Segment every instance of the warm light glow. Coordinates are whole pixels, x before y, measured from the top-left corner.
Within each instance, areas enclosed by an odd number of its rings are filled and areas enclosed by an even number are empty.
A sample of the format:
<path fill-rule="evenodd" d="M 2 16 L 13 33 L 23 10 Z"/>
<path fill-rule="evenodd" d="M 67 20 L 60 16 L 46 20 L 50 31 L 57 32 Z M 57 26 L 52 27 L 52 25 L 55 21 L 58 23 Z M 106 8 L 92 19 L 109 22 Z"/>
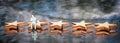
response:
<path fill-rule="evenodd" d="M 53 22 L 52 21 L 53 25 L 57 25 L 62 26 L 62 20 L 57 22 Z"/>
<path fill-rule="evenodd" d="M 77 25 L 86 27 L 86 24 L 89 24 L 84 22 L 86 21 L 82 20 L 84 21 L 82 21 L 79 23 L 74 23 Z"/>
<path fill-rule="evenodd" d="M 111 25 L 107 22 L 99 24 L 99 26 L 104 26 L 108 28 L 109 28 L 109 25 Z"/>
<path fill-rule="evenodd" d="M 7 24 L 10 25 L 17 25 L 18 24 L 17 20 L 15 21 Z"/>

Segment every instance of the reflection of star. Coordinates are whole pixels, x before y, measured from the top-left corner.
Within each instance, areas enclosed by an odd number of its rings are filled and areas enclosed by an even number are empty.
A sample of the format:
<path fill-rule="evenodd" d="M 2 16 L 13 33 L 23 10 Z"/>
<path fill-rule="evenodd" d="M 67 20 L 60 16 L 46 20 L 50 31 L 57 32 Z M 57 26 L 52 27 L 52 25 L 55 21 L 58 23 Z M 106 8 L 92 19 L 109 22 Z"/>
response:
<path fill-rule="evenodd" d="M 11 23 L 8 23 L 8 25 L 17 25 L 18 23 L 19 22 L 15 21 Z"/>
<path fill-rule="evenodd" d="M 99 24 L 100 26 L 104 26 L 108 28 L 109 28 L 109 25 L 111 25 L 107 22 Z"/>
<path fill-rule="evenodd" d="M 84 19 L 83 21 L 82 21 L 79 23 L 74 23 L 77 25 L 86 27 L 87 26 L 85 25 L 90 23 L 85 23 Z"/>
<path fill-rule="evenodd" d="M 53 25 L 57 25 L 62 26 L 62 21 L 57 21 L 59 22 L 53 22 L 52 21 Z"/>

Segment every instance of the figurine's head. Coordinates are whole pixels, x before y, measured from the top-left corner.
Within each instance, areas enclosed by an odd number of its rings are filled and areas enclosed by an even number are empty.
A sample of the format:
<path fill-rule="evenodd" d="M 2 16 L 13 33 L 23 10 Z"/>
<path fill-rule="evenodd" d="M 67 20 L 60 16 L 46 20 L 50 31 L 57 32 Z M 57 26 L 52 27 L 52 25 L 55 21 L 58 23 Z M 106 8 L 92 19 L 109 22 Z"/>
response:
<path fill-rule="evenodd" d="M 32 17 L 33 18 L 34 18 L 33 14 Z"/>

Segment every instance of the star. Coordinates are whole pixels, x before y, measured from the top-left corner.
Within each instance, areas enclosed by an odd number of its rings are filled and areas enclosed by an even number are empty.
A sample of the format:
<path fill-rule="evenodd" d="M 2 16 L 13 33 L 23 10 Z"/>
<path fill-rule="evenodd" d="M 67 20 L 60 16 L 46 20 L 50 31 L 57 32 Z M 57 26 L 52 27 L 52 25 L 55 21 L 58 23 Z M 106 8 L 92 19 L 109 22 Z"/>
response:
<path fill-rule="evenodd" d="M 98 25 L 103 26 L 104 26 L 108 28 L 109 28 L 109 25 L 111 25 L 107 22 L 103 23 L 101 23 Z"/>
<path fill-rule="evenodd" d="M 52 21 L 53 25 L 57 25 L 62 26 L 62 20 L 57 22 L 53 22 Z"/>
<path fill-rule="evenodd" d="M 79 23 L 74 23 L 78 26 L 82 26 L 86 27 L 86 24 L 91 24 L 89 23 L 85 23 L 84 19 L 83 21 L 82 21 Z"/>
<path fill-rule="evenodd" d="M 18 23 L 19 22 L 15 21 L 11 23 L 8 23 L 8 25 L 17 25 Z"/>

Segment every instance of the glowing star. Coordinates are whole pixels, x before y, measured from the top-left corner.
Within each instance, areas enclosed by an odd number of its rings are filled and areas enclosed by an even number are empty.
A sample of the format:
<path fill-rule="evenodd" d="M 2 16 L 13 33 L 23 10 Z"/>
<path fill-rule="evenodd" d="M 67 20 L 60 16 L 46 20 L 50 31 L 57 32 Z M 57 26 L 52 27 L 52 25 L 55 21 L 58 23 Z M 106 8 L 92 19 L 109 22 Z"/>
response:
<path fill-rule="evenodd" d="M 79 23 L 74 23 L 78 26 L 82 26 L 86 27 L 86 24 L 91 24 L 89 23 L 85 23 L 84 19 L 83 21 L 82 21 Z"/>
<path fill-rule="evenodd" d="M 19 22 L 15 21 L 11 23 L 8 23 L 8 25 L 17 25 L 18 23 Z"/>
<path fill-rule="evenodd" d="M 57 25 L 62 26 L 62 21 L 57 21 L 59 22 L 53 22 L 52 21 L 53 25 Z"/>
<path fill-rule="evenodd" d="M 102 24 L 99 24 L 99 26 L 104 26 L 108 28 L 109 28 L 109 25 L 111 25 L 107 22 L 106 22 Z"/>

